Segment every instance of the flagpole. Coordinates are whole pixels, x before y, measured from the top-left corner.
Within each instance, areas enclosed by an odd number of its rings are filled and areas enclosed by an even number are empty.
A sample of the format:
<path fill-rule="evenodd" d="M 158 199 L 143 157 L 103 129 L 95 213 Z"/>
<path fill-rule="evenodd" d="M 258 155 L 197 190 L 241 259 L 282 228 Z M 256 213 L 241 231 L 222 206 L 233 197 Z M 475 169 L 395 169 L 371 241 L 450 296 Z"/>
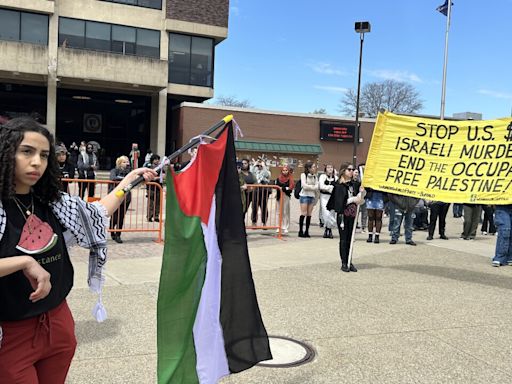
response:
<path fill-rule="evenodd" d="M 189 149 L 197 145 L 201 141 L 201 137 L 197 137 L 186 144 L 167 157 L 169 162 L 176 158 L 185 152 Z M 233 120 L 233 115 L 230 114 L 226 116 L 221 120 L 217 123 L 201 134 L 200 136 L 208 136 L 219 128 L 223 126 Z M 144 181 L 144 177 L 140 176 L 139 177 L 122 189 L 116 192 L 116 197 L 122 198 L 126 194 L 132 189 Z M 154 168 L 155 171 L 160 172 L 166 162 L 162 162 L 158 167 Z"/>
<path fill-rule="evenodd" d="M 445 42 L 444 61 L 443 72 L 442 89 L 441 104 L 440 119 L 442 120 L 444 119 L 445 111 L 446 82 L 447 66 L 448 58 L 448 45 L 449 33 L 451 13 L 451 8 L 452 2 L 449 0 L 447 2 L 448 8 L 446 25 Z"/>

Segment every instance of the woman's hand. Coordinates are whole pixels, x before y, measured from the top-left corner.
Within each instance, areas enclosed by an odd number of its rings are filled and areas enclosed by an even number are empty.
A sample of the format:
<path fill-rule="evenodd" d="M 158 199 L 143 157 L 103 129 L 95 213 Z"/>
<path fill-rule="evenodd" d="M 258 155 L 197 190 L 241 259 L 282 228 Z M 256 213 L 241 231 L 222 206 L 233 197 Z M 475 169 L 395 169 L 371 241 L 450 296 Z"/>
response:
<path fill-rule="evenodd" d="M 34 303 L 40 300 L 45 298 L 49 293 L 51 289 L 50 274 L 43 268 L 40 265 L 36 260 L 31 257 L 29 257 L 28 265 L 22 271 L 29 281 L 34 291 L 30 294 L 29 299 Z"/>
<path fill-rule="evenodd" d="M 123 181 L 127 182 L 126 183 L 125 185 L 131 183 L 136 180 L 139 176 L 142 176 L 145 180 L 146 181 L 151 181 L 155 179 L 158 175 L 158 174 L 155 170 L 150 168 L 142 167 L 143 168 L 138 168 L 131 171 L 124 177 Z"/>

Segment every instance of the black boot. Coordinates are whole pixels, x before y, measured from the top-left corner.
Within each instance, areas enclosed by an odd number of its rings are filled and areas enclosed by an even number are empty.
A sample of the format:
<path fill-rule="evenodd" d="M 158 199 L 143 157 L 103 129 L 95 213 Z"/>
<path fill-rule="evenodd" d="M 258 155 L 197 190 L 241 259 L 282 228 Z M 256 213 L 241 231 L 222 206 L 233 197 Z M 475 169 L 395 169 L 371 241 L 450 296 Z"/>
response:
<path fill-rule="evenodd" d="M 371 232 L 368 236 L 367 243 L 372 243 L 373 241 L 373 235 Z"/>
<path fill-rule="evenodd" d="M 379 235 L 380 234 L 375 234 L 374 239 L 374 243 L 378 244 L 379 242 L 380 244 Z"/>
<path fill-rule="evenodd" d="M 323 238 L 329 238 L 329 229 L 327 228 L 325 228 L 323 236 Z"/>
<path fill-rule="evenodd" d="M 299 230 L 298 237 L 304 237 L 303 229 L 304 221 L 305 216 L 304 215 L 300 215 L 299 222 Z"/>
<path fill-rule="evenodd" d="M 329 228 L 329 238 L 332 239 L 333 239 L 333 235 L 332 230 L 333 229 Z"/>
<path fill-rule="evenodd" d="M 310 238 L 309 231 L 310 224 L 311 220 L 311 216 L 306 216 L 306 228 L 304 233 L 304 237 Z"/>
<path fill-rule="evenodd" d="M 122 235 L 120 233 L 116 233 L 116 236 L 114 240 L 115 241 L 120 244 L 124 242 L 122 241 L 120 236 Z"/>

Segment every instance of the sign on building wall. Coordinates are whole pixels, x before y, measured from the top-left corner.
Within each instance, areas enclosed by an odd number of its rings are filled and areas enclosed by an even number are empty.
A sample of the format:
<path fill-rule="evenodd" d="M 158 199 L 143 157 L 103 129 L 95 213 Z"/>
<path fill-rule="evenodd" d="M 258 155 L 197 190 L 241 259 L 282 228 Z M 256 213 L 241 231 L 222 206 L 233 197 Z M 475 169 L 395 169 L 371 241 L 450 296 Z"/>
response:
<path fill-rule="evenodd" d="M 102 129 L 102 116 L 99 114 L 90 114 L 86 113 L 84 114 L 83 123 L 83 132 L 88 133 L 101 133 Z"/>
<path fill-rule="evenodd" d="M 325 121 L 321 120 L 320 123 L 320 140 L 328 141 L 347 142 L 353 142 L 355 133 L 355 125 L 351 124 L 341 123 L 343 122 Z"/>

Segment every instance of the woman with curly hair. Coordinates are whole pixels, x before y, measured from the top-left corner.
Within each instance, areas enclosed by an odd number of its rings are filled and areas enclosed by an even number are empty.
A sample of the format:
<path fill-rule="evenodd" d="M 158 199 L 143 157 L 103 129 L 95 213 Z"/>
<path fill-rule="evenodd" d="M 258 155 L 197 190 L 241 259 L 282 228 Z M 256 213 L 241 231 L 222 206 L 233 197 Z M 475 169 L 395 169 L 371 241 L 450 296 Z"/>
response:
<path fill-rule="evenodd" d="M 109 217 L 123 201 L 114 193 L 141 175 L 145 178 L 157 176 L 154 171 L 144 168 L 132 171 L 113 191 L 98 202 L 89 204 L 60 190 L 59 171 L 55 154 L 54 139 L 48 130 L 30 118 L 15 118 L 0 127 L 0 277 L 0 323 L 2 336 L 0 348 L 0 383 L 64 383 L 76 346 L 73 317 L 65 300 L 73 284 L 73 270 L 68 251 L 68 244 L 75 242 L 90 250 L 88 280 L 90 289 L 100 294 L 103 281 L 102 268 L 106 261 L 106 226 Z M 107 315 L 99 299 L 95 307 L 95 316 L 98 321 L 104 320 Z"/>

